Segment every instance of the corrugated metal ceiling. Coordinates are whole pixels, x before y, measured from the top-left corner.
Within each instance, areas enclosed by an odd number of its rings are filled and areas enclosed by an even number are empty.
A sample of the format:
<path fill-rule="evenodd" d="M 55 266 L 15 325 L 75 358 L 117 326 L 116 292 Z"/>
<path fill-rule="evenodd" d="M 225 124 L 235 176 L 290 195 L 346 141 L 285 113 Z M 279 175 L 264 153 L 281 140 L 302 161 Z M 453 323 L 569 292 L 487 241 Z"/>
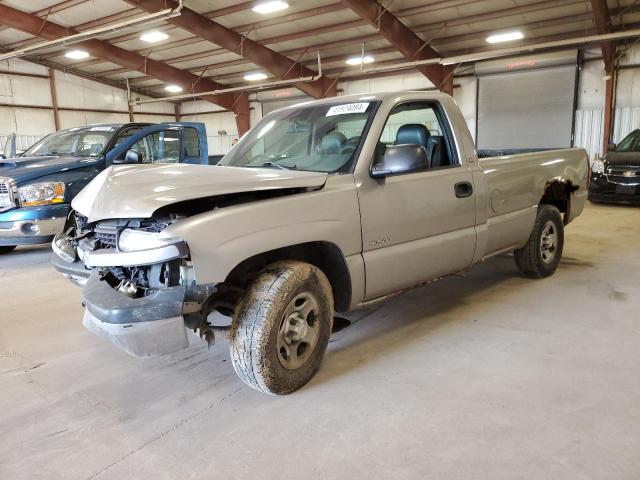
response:
<path fill-rule="evenodd" d="M 375 55 L 377 62 L 392 62 L 401 60 L 402 56 L 368 24 L 339 2 L 332 0 L 289 0 L 289 9 L 267 15 L 261 15 L 251 10 L 252 2 L 232 0 L 185 0 L 186 6 L 213 19 L 217 22 L 247 36 L 314 68 L 317 50 L 322 53 L 324 70 L 335 75 L 348 68 L 343 61 L 349 56 L 359 54 L 364 41 L 367 51 Z M 595 32 L 589 0 L 388 0 L 380 2 L 441 54 L 456 54 L 489 49 L 485 39 L 490 32 L 519 27 L 527 35 L 522 44 Z M 244 72 L 258 69 L 255 65 L 234 53 L 163 21 L 150 25 L 137 27 L 98 37 L 117 46 L 198 74 L 229 84 L 241 83 Z M 59 24 L 81 30 L 144 14 L 123 0 L 29 0 L 5 0 L 3 4 L 37 15 Z M 132 84 L 161 92 L 162 80 L 151 79 L 138 72 L 131 72 L 105 60 L 92 58 L 85 61 L 72 61 L 64 57 L 64 48 L 45 54 L 48 61 L 112 80 L 132 79 Z M 640 22 L 640 8 L 635 0 L 609 0 L 615 28 Z M 42 40 L 10 28 L 0 27 L 0 47 L 9 50 L 40 42 Z M 164 31 L 170 38 L 158 44 L 150 45 L 139 40 L 140 33 L 151 29 Z"/>

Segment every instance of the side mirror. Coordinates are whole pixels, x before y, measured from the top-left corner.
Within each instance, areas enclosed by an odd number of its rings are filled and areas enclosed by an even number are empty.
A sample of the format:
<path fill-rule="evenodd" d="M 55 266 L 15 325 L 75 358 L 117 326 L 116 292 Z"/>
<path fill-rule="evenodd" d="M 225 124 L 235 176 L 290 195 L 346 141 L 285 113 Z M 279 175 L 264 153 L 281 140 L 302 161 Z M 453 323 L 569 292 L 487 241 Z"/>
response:
<path fill-rule="evenodd" d="M 371 176 L 375 178 L 384 178 L 388 176 L 397 175 L 422 170 L 427 170 L 430 166 L 427 151 L 423 146 L 415 144 L 403 144 L 401 145 L 394 145 L 387 147 L 382 160 L 374 165 L 371 171 Z"/>
<path fill-rule="evenodd" d="M 126 153 L 123 159 L 121 158 L 114 159 L 113 162 L 115 164 L 123 164 L 142 163 L 142 154 L 135 150 L 129 149 Z"/>

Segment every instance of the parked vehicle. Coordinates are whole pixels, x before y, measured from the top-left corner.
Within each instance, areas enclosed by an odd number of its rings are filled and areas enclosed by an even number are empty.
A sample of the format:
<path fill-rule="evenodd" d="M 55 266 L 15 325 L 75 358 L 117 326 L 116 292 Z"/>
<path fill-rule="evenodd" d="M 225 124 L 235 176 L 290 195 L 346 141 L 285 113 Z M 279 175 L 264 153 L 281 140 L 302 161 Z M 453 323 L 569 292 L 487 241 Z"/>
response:
<path fill-rule="evenodd" d="M 597 159 L 593 161 L 588 193 L 589 200 L 593 202 L 634 204 L 640 204 L 640 128 L 632 132 L 617 145 L 611 145 L 608 154 L 602 159 Z"/>
<path fill-rule="evenodd" d="M 586 200 L 588 163 L 585 150 L 575 149 L 523 154 L 479 161 L 464 118 L 451 97 L 439 93 L 413 92 L 334 98 L 288 107 L 266 115 L 215 167 L 138 165 L 106 169 L 73 200 L 76 229 L 53 240 L 56 269 L 83 283 L 84 326 L 132 355 L 145 356 L 172 352 L 188 346 L 185 326 L 211 342 L 216 328 L 207 319 L 212 310 L 231 316 L 230 345 L 232 364 L 242 380 L 255 389 L 274 394 L 286 394 L 303 386 L 317 372 L 332 330 L 334 311 L 347 312 L 440 277 L 468 270 L 474 264 L 498 254 L 514 252 L 516 266 L 527 276 L 541 278 L 553 274 L 562 256 L 564 226 L 580 215 Z"/>
<path fill-rule="evenodd" d="M 70 207 L 70 202 L 81 189 L 108 166 L 121 163 L 208 163 L 206 132 L 204 124 L 184 122 L 153 125 L 140 123 L 92 125 L 59 131 L 44 138 L 31 147 L 19 158 L 0 160 L 0 254 L 10 253 L 16 246 L 51 242 L 55 234 L 63 231 Z"/>

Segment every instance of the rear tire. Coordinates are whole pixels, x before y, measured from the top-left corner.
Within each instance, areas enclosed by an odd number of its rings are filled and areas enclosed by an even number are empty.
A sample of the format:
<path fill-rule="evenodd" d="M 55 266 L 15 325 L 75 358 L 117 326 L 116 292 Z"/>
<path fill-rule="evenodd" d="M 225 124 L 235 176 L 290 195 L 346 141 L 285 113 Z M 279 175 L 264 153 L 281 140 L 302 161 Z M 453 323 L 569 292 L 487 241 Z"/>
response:
<path fill-rule="evenodd" d="M 520 249 L 514 251 L 514 257 L 517 268 L 526 276 L 533 278 L 543 278 L 552 275 L 555 271 L 561 259 L 564 241 L 564 227 L 560 211 L 554 206 L 542 204 L 538 207 L 538 211 L 530 237 L 525 246 Z"/>
<path fill-rule="evenodd" d="M 254 281 L 236 308 L 230 336 L 230 350 L 232 363 L 237 374 L 250 387 L 266 393 L 280 395 L 291 393 L 306 384 L 318 370 L 328 344 L 333 322 L 333 297 L 330 284 L 324 273 L 315 266 L 300 261 L 278 261 L 266 267 Z"/>
<path fill-rule="evenodd" d="M 15 251 L 16 246 L 0 246 L 0 255 L 11 253 L 14 249 Z"/>

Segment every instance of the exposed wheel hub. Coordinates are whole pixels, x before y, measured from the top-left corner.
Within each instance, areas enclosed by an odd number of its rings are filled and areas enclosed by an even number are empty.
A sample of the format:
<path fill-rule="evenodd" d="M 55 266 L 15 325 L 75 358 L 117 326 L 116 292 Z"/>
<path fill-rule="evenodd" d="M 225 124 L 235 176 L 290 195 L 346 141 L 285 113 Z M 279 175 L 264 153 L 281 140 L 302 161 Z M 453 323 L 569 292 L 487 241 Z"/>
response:
<path fill-rule="evenodd" d="M 291 369 L 299 368 L 312 354 L 317 344 L 320 330 L 318 317 L 319 309 L 318 303 L 313 295 L 308 292 L 303 292 L 294 297 L 286 307 L 278 334 L 277 345 L 279 361 L 284 368 Z"/>
<path fill-rule="evenodd" d="M 550 263 L 554 260 L 556 254 L 558 241 L 558 233 L 555 224 L 551 221 L 547 221 L 544 226 L 542 232 L 540 244 L 540 251 L 543 262 Z"/>

